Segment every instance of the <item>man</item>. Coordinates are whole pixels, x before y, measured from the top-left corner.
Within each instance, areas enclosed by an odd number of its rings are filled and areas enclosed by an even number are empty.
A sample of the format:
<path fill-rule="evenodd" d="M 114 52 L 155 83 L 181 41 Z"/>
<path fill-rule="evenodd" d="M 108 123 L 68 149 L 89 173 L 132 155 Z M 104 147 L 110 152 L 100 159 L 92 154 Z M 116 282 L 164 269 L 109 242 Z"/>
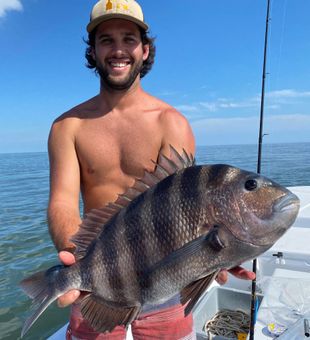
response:
<path fill-rule="evenodd" d="M 169 156 L 170 145 L 180 152 L 184 149 L 190 154 L 194 155 L 195 149 L 194 137 L 186 119 L 172 107 L 144 92 L 141 86 L 141 79 L 151 68 L 154 58 L 155 50 L 152 39 L 147 36 L 148 25 L 144 22 L 142 8 L 133 0 L 101 0 L 93 8 L 90 22 L 87 28 L 89 35 L 89 47 L 86 52 L 89 67 L 95 68 L 100 77 L 100 91 L 98 95 L 68 111 L 59 117 L 52 126 L 49 138 L 50 174 L 50 199 L 48 209 L 49 230 L 62 262 L 67 265 L 74 264 L 74 245 L 70 241 L 70 237 L 77 232 L 81 220 L 79 212 L 79 194 L 81 189 L 84 206 L 84 213 L 116 200 L 118 194 L 122 193 L 134 183 L 134 179 L 143 175 L 144 170 L 153 170 L 154 166 L 151 160 L 156 160 L 160 151 Z M 184 318 L 183 307 L 174 299 L 161 306 L 155 306 L 143 311 L 141 316 L 132 325 L 133 336 L 137 339 L 157 338 L 164 339 L 194 338 L 192 315 Z M 96 334 L 82 317 L 77 304 L 73 304 L 67 339 L 124 339 L 125 331 L 123 327 L 118 327 L 110 334 Z M 80 292 L 75 290 L 68 293 L 59 298 L 59 305 L 64 306 L 72 303 L 78 299 Z M 238 268 L 235 275 L 250 279 L 252 274 Z M 217 280 L 225 282 L 227 273 L 223 272 Z"/>

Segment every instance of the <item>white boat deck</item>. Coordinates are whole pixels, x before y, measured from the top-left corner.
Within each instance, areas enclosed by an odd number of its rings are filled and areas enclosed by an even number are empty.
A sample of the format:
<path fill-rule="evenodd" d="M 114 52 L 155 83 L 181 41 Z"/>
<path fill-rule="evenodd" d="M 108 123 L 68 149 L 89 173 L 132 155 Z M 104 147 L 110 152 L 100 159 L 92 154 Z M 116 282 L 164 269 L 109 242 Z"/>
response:
<path fill-rule="evenodd" d="M 277 323 L 287 326 L 287 331 L 280 335 L 278 339 L 285 340 L 297 340 L 308 339 L 304 334 L 304 318 L 310 319 L 310 187 L 292 187 L 291 190 L 300 198 L 301 206 L 299 215 L 293 226 L 272 248 L 269 254 L 273 254 L 279 252 L 283 252 L 283 259 L 286 262 L 272 265 L 262 262 L 266 269 L 261 271 L 262 277 L 266 279 L 267 275 L 271 273 L 271 279 L 267 282 L 264 293 L 264 298 L 259 309 L 255 331 L 255 339 L 259 340 L 274 339 L 266 327 L 268 323 Z"/>
<path fill-rule="evenodd" d="M 303 334 L 303 317 L 302 313 L 309 312 L 306 316 L 310 320 L 310 186 L 294 187 L 288 188 L 292 191 L 300 198 L 301 204 L 300 213 L 292 228 L 268 251 L 258 258 L 258 270 L 257 277 L 258 289 L 261 285 L 264 295 L 258 313 L 255 331 L 255 340 L 269 340 L 273 338 L 267 331 L 266 327 L 268 323 L 276 322 L 277 315 L 285 314 L 291 308 L 298 307 L 302 304 L 303 308 L 299 308 L 297 312 L 294 325 L 290 319 L 292 324 L 286 332 L 277 339 L 282 340 L 299 340 L 308 339 Z M 219 294 L 226 293 L 230 293 L 233 298 L 227 300 L 223 303 L 233 303 L 234 305 L 242 300 L 239 296 L 245 296 L 248 302 L 250 299 L 250 293 L 251 285 L 248 281 L 238 280 L 230 275 L 229 281 L 223 288 L 218 288 L 218 284 L 215 281 L 194 309 L 194 317 L 196 330 L 198 339 L 208 339 L 202 329 L 201 324 L 208 320 L 201 319 L 212 306 L 208 305 L 208 301 L 215 290 L 219 289 Z M 285 306 L 285 298 L 280 297 L 282 291 L 286 289 L 296 290 L 294 284 L 299 283 L 298 291 L 294 291 L 293 298 L 290 300 L 291 306 Z M 66 325 L 48 339 L 53 340 L 65 339 L 65 335 Z M 283 256 L 282 260 L 276 258 L 273 254 L 277 254 L 278 252 L 282 252 Z M 251 262 L 244 264 L 246 268 L 251 269 Z M 127 339 L 133 339 L 129 330 Z M 280 307 L 275 303 L 282 300 L 282 304 Z M 215 337 L 219 340 L 224 340 L 229 338 Z M 272 312 L 277 308 L 278 313 Z M 283 322 L 283 317 L 279 317 Z M 249 312 L 249 307 L 246 311 Z"/>

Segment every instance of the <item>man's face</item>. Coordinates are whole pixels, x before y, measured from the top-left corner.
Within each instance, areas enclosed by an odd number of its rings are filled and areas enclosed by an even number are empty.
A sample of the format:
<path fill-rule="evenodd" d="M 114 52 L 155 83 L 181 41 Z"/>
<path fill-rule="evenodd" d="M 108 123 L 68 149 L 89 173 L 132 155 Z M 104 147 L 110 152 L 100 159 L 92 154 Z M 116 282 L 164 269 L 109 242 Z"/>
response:
<path fill-rule="evenodd" d="M 96 61 L 97 69 L 104 87 L 113 90 L 127 90 L 134 82 L 139 75 L 143 64 L 143 61 L 147 59 L 149 52 L 149 45 L 142 45 L 140 32 L 137 25 L 129 21 L 121 19 L 113 19 L 102 23 L 98 27 L 95 40 L 95 48 L 93 51 L 93 57 Z"/>

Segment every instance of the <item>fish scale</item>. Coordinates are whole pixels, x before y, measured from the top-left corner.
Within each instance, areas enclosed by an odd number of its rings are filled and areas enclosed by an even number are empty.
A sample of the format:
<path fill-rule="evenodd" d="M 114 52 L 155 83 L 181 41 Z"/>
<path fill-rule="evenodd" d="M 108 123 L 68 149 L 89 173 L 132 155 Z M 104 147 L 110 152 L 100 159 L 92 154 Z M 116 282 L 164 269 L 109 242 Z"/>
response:
<path fill-rule="evenodd" d="M 299 199 L 285 188 L 262 176 L 227 165 L 212 165 L 194 166 L 192 157 L 183 152 L 182 156 L 171 146 L 170 159 L 161 154 L 153 172 L 147 173 L 113 203 L 101 209 L 96 209 L 86 216 L 77 235 L 72 238 L 77 245 L 76 254 L 77 262 L 69 267 L 56 267 L 44 272 L 37 273 L 21 282 L 22 288 L 32 297 L 39 307 L 25 323 L 22 335 L 27 331 L 47 306 L 59 296 L 71 289 L 79 289 L 88 292 L 81 304 L 82 315 L 96 331 L 108 332 L 118 325 L 127 326 L 138 317 L 143 307 L 150 304 L 160 304 L 178 293 L 182 304 L 188 303 L 184 313 L 188 314 L 220 270 L 233 267 L 245 261 L 256 257 L 271 247 L 292 224 L 297 216 L 299 205 Z"/>

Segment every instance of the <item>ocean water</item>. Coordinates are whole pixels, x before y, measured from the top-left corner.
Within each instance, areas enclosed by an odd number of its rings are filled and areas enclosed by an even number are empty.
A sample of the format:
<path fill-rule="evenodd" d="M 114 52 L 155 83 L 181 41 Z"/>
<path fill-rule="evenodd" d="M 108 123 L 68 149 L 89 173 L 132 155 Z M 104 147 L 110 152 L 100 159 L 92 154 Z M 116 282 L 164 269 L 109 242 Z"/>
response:
<path fill-rule="evenodd" d="M 51 242 L 47 231 L 46 214 L 49 180 L 48 158 L 46 153 L 24 153 L 19 154 L 0 154 L 0 339 L 7 339 L 14 340 L 20 338 L 20 332 L 24 321 L 29 314 L 30 301 L 18 286 L 19 281 L 34 272 L 48 268 L 57 262 L 56 252 Z M 262 167 L 261 173 L 286 186 L 310 185 L 310 143 L 298 143 L 294 144 L 282 144 L 264 145 Z M 196 158 L 198 164 L 214 163 L 224 163 L 233 165 L 256 172 L 257 154 L 257 145 L 235 145 L 233 146 L 218 146 L 198 147 Z M 69 309 L 60 309 L 54 304 L 48 308 L 31 329 L 24 339 L 46 339 L 68 321 Z"/>

